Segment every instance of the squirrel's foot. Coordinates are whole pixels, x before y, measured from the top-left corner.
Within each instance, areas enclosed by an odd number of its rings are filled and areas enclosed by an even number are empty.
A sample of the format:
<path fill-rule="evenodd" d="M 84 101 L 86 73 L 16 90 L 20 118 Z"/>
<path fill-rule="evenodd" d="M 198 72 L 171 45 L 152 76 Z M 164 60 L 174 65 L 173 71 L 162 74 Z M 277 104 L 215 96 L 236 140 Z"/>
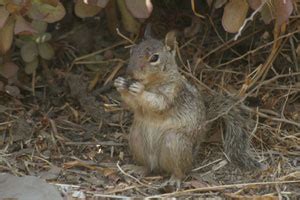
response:
<path fill-rule="evenodd" d="M 118 77 L 116 80 L 115 78 L 114 85 L 119 92 L 128 89 L 128 80 L 126 80 L 126 79 L 122 77 Z"/>
<path fill-rule="evenodd" d="M 139 82 L 135 82 L 129 86 L 129 90 L 130 94 L 134 95 L 132 96 L 137 96 L 137 95 L 142 93 L 143 92 L 145 87 L 144 86 L 144 85 Z"/>
<path fill-rule="evenodd" d="M 131 164 L 125 164 L 127 165 L 123 165 L 122 168 L 125 171 L 130 174 L 132 174 L 136 175 L 140 177 L 145 177 L 149 174 L 149 170 L 145 167 Z"/>
<path fill-rule="evenodd" d="M 172 175 L 170 179 L 164 182 L 161 186 L 165 188 L 166 187 L 172 187 L 174 188 L 175 186 L 177 192 L 181 187 L 181 179 L 178 178 L 173 175 Z"/>

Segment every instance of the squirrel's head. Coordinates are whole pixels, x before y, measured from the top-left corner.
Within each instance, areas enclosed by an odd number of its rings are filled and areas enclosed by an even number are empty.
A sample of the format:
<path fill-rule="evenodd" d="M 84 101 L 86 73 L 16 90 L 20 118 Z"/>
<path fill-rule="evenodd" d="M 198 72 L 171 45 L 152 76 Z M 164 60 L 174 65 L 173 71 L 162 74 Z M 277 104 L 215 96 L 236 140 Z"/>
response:
<path fill-rule="evenodd" d="M 177 67 L 175 59 L 175 50 L 173 50 L 167 45 L 161 41 L 153 38 L 150 35 L 150 27 L 148 26 L 144 35 L 144 39 L 141 43 L 134 45 L 131 49 L 130 57 L 129 62 L 127 69 L 127 74 L 133 78 L 142 82 L 146 84 L 154 79 L 163 75 L 167 75 L 168 73 L 177 72 Z"/>

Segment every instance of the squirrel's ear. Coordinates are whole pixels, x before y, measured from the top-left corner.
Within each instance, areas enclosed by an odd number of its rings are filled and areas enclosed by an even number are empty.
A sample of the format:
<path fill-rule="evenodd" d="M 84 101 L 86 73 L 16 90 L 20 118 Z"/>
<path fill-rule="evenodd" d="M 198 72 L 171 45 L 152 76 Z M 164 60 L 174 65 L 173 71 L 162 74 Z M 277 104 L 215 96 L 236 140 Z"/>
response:
<path fill-rule="evenodd" d="M 172 51 L 176 50 L 176 46 L 177 44 L 176 38 L 178 34 L 178 32 L 174 30 L 173 30 L 169 32 L 168 32 L 166 36 L 165 37 L 165 45 L 168 50 Z"/>
<path fill-rule="evenodd" d="M 149 23 L 148 25 L 147 23 L 144 34 L 144 39 L 151 39 L 152 38 L 151 33 L 151 24 Z"/>

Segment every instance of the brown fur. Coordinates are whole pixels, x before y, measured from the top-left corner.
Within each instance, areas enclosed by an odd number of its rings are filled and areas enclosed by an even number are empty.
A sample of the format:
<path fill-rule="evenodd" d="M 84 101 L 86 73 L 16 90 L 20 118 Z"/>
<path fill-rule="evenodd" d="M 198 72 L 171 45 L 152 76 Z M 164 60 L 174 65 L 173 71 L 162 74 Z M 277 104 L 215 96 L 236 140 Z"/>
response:
<path fill-rule="evenodd" d="M 185 175 L 192 167 L 193 155 L 197 146 L 206 139 L 207 130 L 211 125 L 207 120 L 214 118 L 227 109 L 235 102 L 232 99 L 221 96 L 208 96 L 203 99 L 202 93 L 193 86 L 178 72 L 178 68 L 175 59 L 175 54 L 166 47 L 160 41 L 150 38 L 134 47 L 131 55 L 127 72 L 131 78 L 137 80 L 136 85 L 132 84 L 127 84 L 128 80 L 120 78 L 116 80 L 115 84 L 123 99 L 128 105 L 134 113 L 134 119 L 130 130 L 129 141 L 129 145 L 134 158 L 139 164 L 144 166 L 150 171 L 165 171 L 172 175 L 178 179 L 182 179 Z M 233 162 L 242 167 L 248 169 L 259 166 L 258 162 L 252 159 L 248 153 L 249 145 L 249 137 L 244 126 L 238 123 L 246 123 L 246 118 L 242 115 L 240 110 L 235 108 L 228 113 L 221 117 L 225 123 L 227 131 L 224 142 L 225 152 Z M 145 60 L 146 54 L 150 59 L 153 54 L 158 54 L 160 59 L 158 63 Z"/>

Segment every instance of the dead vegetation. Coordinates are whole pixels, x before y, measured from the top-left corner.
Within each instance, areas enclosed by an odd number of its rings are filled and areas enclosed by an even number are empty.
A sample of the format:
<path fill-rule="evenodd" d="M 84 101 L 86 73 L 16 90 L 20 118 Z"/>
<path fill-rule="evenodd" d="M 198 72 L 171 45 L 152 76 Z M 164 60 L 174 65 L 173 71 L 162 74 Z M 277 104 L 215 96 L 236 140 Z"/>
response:
<path fill-rule="evenodd" d="M 126 139 L 129 126 L 131 122 L 131 114 L 123 107 L 119 97 L 112 85 L 112 80 L 124 72 L 129 54 L 125 47 L 130 44 L 121 37 L 113 39 L 109 32 L 92 28 L 95 21 L 88 26 L 86 22 L 78 22 L 91 34 L 74 32 L 64 32 L 66 37 L 59 44 L 71 50 L 68 57 L 64 53 L 52 62 L 44 62 L 42 70 L 30 78 L 23 75 L 22 83 L 31 89 L 21 91 L 21 95 L 17 97 L 1 92 L 0 107 L 0 172 L 7 172 L 18 176 L 29 175 L 38 176 L 57 186 L 71 199 L 91 199 L 138 197 L 175 197 L 186 198 L 207 197 L 237 199 L 297 199 L 300 195 L 300 50 L 300 31 L 299 14 L 291 16 L 288 24 L 273 28 L 273 24 L 266 25 L 257 19 L 248 23 L 243 30 L 241 36 L 234 40 L 234 35 L 225 33 L 221 25 L 220 13 L 216 12 L 211 16 L 207 16 L 203 19 L 195 18 L 192 12 L 180 16 L 166 9 L 156 9 L 149 20 L 157 37 L 162 39 L 167 32 L 173 29 L 178 30 L 178 61 L 182 67 L 182 74 L 196 85 L 205 90 L 241 96 L 256 122 L 252 132 L 257 159 L 268 167 L 263 172 L 243 173 L 228 163 L 219 143 L 213 141 L 204 146 L 195 158 L 195 169 L 184 181 L 181 190 L 175 191 L 170 187 L 160 186 L 169 177 L 160 175 L 144 177 L 140 176 L 129 152 Z M 87 54 L 81 47 L 85 45 L 89 46 L 91 53 Z M 79 25 L 75 22 L 70 29 L 76 29 Z M 70 54 L 76 55 L 75 61 Z M 192 26 L 188 25 L 193 18 Z"/>

